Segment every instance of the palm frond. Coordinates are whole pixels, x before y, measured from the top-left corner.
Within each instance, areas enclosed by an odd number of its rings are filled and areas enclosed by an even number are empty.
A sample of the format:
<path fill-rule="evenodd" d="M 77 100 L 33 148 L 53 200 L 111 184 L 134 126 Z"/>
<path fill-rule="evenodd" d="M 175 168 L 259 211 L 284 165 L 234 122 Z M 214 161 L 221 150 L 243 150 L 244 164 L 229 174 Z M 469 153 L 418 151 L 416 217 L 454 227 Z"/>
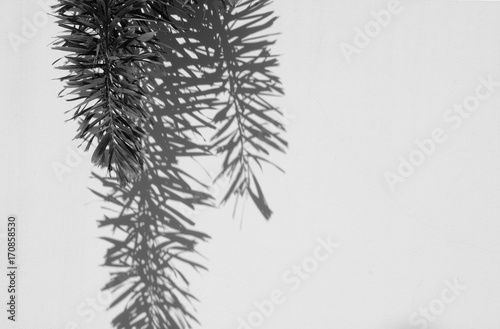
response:
<path fill-rule="evenodd" d="M 58 18 L 57 23 L 65 32 L 58 36 L 54 49 L 72 53 L 64 57 L 65 61 L 59 68 L 70 73 L 60 79 L 65 82 L 66 96 L 75 96 L 69 100 L 80 102 L 73 110 L 72 119 L 79 120 L 79 129 L 76 137 L 86 143 L 87 151 L 95 140 L 96 146 L 91 160 L 97 165 L 107 168 L 109 172 L 114 171 L 121 183 L 125 184 L 141 173 L 145 159 L 143 143 L 145 134 L 143 126 L 149 116 L 145 106 L 151 99 L 142 86 L 144 81 L 149 79 L 142 68 L 144 64 L 163 65 L 165 49 L 157 40 L 158 29 L 169 29 L 171 22 L 165 14 L 163 18 L 155 14 L 156 7 L 162 2 L 151 0 L 139 1 L 129 0 L 60 0 L 54 8 Z"/>

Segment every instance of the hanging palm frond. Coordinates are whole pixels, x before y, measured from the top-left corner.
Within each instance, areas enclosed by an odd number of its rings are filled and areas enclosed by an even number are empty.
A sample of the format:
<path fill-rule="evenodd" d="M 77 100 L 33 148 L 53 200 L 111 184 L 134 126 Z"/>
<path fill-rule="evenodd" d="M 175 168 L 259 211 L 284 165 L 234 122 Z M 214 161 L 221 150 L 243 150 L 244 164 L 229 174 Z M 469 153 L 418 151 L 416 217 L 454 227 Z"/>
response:
<path fill-rule="evenodd" d="M 59 0 L 59 4 L 54 6 L 58 19 L 58 24 L 66 33 L 58 36 L 54 49 L 72 53 L 64 57 L 65 63 L 59 68 L 70 73 L 60 79 L 65 82 L 66 96 L 75 96 L 70 101 L 80 101 L 73 111 L 71 119 L 79 119 L 79 131 L 75 137 L 84 141 L 87 151 L 95 140 L 96 146 L 91 160 L 99 166 L 106 167 L 109 172 L 114 171 L 121 183 L 127 183 L 142 171 L 145 159 L 143 142 L 145 134 L 143 124 L 149 117 L 145 107 L 151 96 L 142 88 L 143 81 L 148 78 L 142 68 L 143 64 L 155 64 L 161 67 L 167 47 L 159 43 L 156 35 L 158 31 L 151 28 L 150 22 L 154 22 L 156 28 L 169 28 L 171 22 L 167 15 L 161 16 L 155 14 L 155 9 L 161 4 L 157 1 L 113 0 Z"/>

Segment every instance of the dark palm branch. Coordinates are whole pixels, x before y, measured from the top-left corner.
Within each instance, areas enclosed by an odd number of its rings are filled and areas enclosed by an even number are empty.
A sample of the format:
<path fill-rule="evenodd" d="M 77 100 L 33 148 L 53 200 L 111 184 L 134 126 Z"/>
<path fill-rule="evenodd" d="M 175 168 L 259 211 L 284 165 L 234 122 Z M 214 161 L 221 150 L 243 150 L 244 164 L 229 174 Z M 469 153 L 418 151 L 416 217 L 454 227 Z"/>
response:
<path fill-rule="evenodd" d="M 148 0 L 143 1 L 129 0 L 59 0 L 59 4 L 53 7 L 57 14 L 59 26 L 65 30 L 65 34 L 60 35 L 55 43 L 55 49 L 73 53 L 65 57 L 65 63 L 58 68 L 68 71 L 68 75 L 61 78 L 65 83 L 66 95 L 73 95 L 72 101 L 79 101 L 70 119 L 79 119 L 79 130 L 76 137 L 86 142 L 88 151 L 93 141 L 97 144 L 92 159 L 94 163 L 116 173 L 120 182 L 127 183 L 142 171 L 145 159 L 143 142 L 145 135 L 143 124 L 149 117 L 145 107 L 150 98 L 148 94 L 143 88 L 143 80 L 148 78 L 143 69 L 144 64 L 162 65 L 166 47 L 158 42 L 156 35 L 161 28 L 166 29 L 172 27 L 166 8 L 170 6 L 162 1 Z M 164 15 L 158 15 L 156 10 L 163 10 Z"/>

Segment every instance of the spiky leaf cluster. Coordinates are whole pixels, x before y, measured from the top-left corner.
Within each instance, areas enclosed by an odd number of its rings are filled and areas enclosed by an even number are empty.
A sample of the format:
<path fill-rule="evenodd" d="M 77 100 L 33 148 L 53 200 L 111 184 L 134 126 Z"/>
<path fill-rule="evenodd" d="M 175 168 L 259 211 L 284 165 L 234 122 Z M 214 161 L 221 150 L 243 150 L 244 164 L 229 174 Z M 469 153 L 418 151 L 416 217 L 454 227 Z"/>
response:
<path fill-rule="evenodd" d="M 95 140 L 96 146 L 92 158 L 94 163 L 116 173 L 120 182 L 127 183 L 135 177 L 143 170 L 145 157 L 143 143 L 145 134 L 143 126 L 148 117 L 145 107 L 150 98 L 142 86 L 142 81 L 148 78 L 143 69 L 144 64 L 162 65 L 167 46 L 160 44 L 156 37 L 159 29 L 167 29 L 171 27 L 167 9 L 172 6 L 161 1 L 151 0 L 59 0 L 59 4 L 53 7 L 57 14 L 59 25 L 66 33 L 58 36 L 54 49 L 72 53 L 64 57 L 65 61 L 59 68 L 70 73 L 60 79 L 65 82 L 66 95 L 74 95 L 69 100 L 78 101 L 71 118 L 79 120 L 79 129 L 76 137 L 87 143 L 86 147 L 87 151 Z"/>

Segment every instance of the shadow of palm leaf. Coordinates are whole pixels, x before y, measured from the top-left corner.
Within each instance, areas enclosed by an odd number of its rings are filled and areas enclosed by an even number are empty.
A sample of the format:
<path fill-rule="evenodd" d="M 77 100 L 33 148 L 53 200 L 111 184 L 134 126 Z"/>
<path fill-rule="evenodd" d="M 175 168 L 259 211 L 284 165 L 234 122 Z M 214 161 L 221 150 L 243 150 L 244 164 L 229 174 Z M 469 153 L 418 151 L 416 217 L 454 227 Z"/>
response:
<path fill-rule="evenodd" d="M 221 202 L 226 203 L 232 196 L 236 197 L 236 205 L 239 198 L 250 196 L 266 220 L 271 217 L 272 212 L 268 205 L 254 171 L 255 165 L 261 169 L 264 163 L 274 165 L 269 159 L 270 150 L 284 152 L 288 144 L 281 136 L 285 131 L 280 110 L 269 102 L 268 97 L 283 94 L 280 79 L 272 73 L 271 69 L 279 65 L 276 56 L 271 55 L 270 47 L 275 43 L 265 31 L 272 26 L 277 17 L 273 16 L 273 12 L 264 10 L 271 2 L 270 0 L 256 1 L 250 0 L 241 2 L 235 10 L 224 12 L 222 21 L 214 21 L 214 28 L 219 38 L 221 57 L 219 64 L 224 99 L 213 120 L 219 129 L 213 137 L 212 149 L 223 157 L 222 169 L 218 177 L 229 177 L 229 187 Z"/>
<path fill-rule="evenodd" d="M 149 116 L 144 128 L 145 169 L 136 179 L 124 187 L 118 179 L 93 174 L 109 193 L 94 192 L 117 212 L 99 221 L 99 226 L 113 228 L 114 238 L 103 237 L 111 246 L 106 253 L 104 265 L 115 269 L 110 280 L 103 288 L 111 290 L 117 295 L 109 308 L 121 305 L 124 309 L 113 319 L 113 325 L 118 328 L 159 329 L 190 328 L 195 319 L 193 302 L 197 299 L 189 292 L 189 281 L 186 276 L 186 271 L 206 269 L 199 261 L 196 245 L 209 239 L 208 235 L 194 229 L 194 223 L 182 209 L 213 205 L 213 199 L 206 191 L 207 186 L 184 170 L 181 162 L 192 157 L 212 155 L 213 150 L 224 157 L 221 174 L 230 177 L 230 185 L 222 202 L 226 202 L 231 195 L 245 196 L 247 192 L 267 219 L 272 215 L 253 171 L 252 160 L 259 166 L 268 160 L 268 147 L 282 151 L 286 143 L 278 134 L 285 129 L 275 117 L 280 115 L 279 110 L 269 104 L 265 97 L 274 92 L 282 93 L 278 78 L 270 74 L 270 68 L 277 65 L 276 59 L 269 55 L 268 47 L 273 43 L 256 36 L 272 24 L 269 13 L 257 13 L 270 2 L 262 1 L 256 6 L 250 0 L 239 5 L 244 9 L 225 10 L 218 1 L 209 0 L 190 5 L 191 11 L 180 10 L 176 15 L 169 14 L 166 19 L 175 20 L 175 31 L 151 22 L 149 28 L 157 31 L 157 42 L 165 47 L 165 66 L 142 64 L 140 68 L 148 80 L 141 86 L 151 97 L 147 107 Z M 216 131 L 210 143 L 204 141 L 208 131 Z"/>
<path fill-rule="evenodd" d="M 183 170 L 179 162 L 182 158 L 208 155 L 209 148 L 196 141 L 196 136 L 201 134 L 200 129 L 212 126 L 201 113 L 215 106 L 217 89 L 214 76 L 206 72 L 206 68 L 213 66 L 213 51 L 207 51 L 211 45 L 207 40 L 210 34 L 208 10 L 199 10 L 196 15 L 204 14 L 206 18 L 194 17 L 188 29 L 174 33 L 166 31 L 157 35 L 159 41 L 169 46 L 167 65 L 160 70 L 153 66 L 142 66 L 149 78 L 145 87 L 153 101 L 149 104 L 150 125 L 145 125 L 146 138 L 144 143 L 147 157 L 145 170 L 136 181 L 124 187 L 115 179 L 94 174 L 111 193 L 105 195 L 94 190 L 104 201 L 117 207 L 119 211 L 115 216 L 106 218 L 99 223 L 102 228 L 108 226 L 121 232 L 122 239 L 103 238 L 112 244 L 106 255 L 104 265 L 119 269 L 104 288 L 118 293 L 110 308 L 124 302 L 124 310 L 112 321 L 116 328 L 189 328 L 191 322 L 196 320 L 192 303 L 195 298 L 188 291 L 189 282 L 183 272 L 191 268 L 197 270 L 205 268 L 197 260 L 196 244 L 209 238 L 206 234 L 192 229 L 194 223 L 180 209 L 211 205 L 211 196 L 204 192 L 206 186 Z"/>

